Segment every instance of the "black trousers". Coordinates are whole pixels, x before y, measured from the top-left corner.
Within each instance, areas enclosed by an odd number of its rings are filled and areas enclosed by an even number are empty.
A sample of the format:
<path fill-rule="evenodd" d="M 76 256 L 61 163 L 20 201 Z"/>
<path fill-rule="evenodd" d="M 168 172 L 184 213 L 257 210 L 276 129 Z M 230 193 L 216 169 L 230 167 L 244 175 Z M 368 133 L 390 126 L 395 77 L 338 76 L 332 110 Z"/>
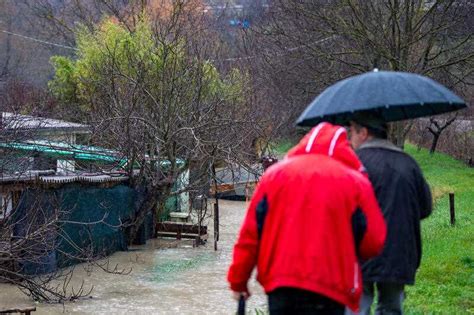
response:
<path fill-rule="evenodd" d="M 305 315 L 314 314 L 335 315 L 344 314 L 345 306 L 334 301 L 326 297 L 310 291 L 293 288 L 288 288 L 278 288 L 268 294 L 269 308 L 270 315 L 297 314 Z"/>

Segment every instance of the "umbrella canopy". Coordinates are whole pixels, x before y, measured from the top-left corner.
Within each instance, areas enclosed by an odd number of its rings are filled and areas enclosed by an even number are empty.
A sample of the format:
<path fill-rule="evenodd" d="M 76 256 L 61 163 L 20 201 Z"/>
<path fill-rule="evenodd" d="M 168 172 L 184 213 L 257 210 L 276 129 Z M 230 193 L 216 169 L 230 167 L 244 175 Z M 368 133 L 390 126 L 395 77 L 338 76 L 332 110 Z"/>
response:
<path fill-rule="evenodd" d="M 444 86 L 426 77 L 412 73 L 373 70 L 375 71 L 351 77 L 338 82 L 324 90 L 305 110 L 297 120 L 297 126 L 313 126 L 322 121 L 328 121 L 339 124 L 344 124 L 351 120 L 354 114 L 365 113 L 373 113 L 387 122 L 409 119 L 425 116 L 431 116 L 457 110 L 466 107 L 465 102 Z"/>

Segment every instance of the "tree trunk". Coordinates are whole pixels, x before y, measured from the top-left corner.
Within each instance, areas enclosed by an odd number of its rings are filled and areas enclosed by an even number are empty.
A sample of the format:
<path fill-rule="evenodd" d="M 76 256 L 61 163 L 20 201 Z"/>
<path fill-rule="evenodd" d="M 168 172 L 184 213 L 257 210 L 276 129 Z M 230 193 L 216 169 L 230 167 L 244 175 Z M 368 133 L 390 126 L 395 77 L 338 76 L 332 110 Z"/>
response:
<path fill-rule="evenodd" d="M 432 144 L 430 150 L 430 154 L 432 154 L 435 152 L 438 141 L 443 131 L 456 120 L 457 116 L 457 114 L 448 120 L 443 124 L 442 124 L 434 119 L 435 118 L 430 118 L 430 126 L 428 127 L 428 131 L 433 135 L 433 139 Z"/>
<path fill-rule="evenodd" d="M 389 124 L 388 140 L 395 144 L 398 147 L 402 149 L 404 148 L 404 144 L 406 136 L 405 129 L 407 123 L 405 122 L 396 122 Z"/>
<path fill-rule="evenodd" d="M 430 150 L 430 154 L 434 154 L 436 150 L 437 145 L 440 135 L 440 133 L 436 134 L 433 134 L 433 138 Z"/>
<path fill-rule="evenodd" d="M 143 200 L 138 208 L 135 213 L 135 218 L 132 218 L 132 224 L 131 224 L 128 237 L 129 237 L 128 241 L 129 245 L 133 245 L 133 244 L 136 239 L 138 232 L 144 221 L 148 213 L 156 208 L 157 202 L 157 188 L 148 188 L 145 193 L 144 199 Z"/>

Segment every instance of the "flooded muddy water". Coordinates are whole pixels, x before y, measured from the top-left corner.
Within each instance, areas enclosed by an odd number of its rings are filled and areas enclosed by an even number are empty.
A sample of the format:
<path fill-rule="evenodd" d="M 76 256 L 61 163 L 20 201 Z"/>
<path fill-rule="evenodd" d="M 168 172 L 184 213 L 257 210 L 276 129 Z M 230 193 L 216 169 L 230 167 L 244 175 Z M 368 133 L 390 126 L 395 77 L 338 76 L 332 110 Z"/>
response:
<path fill-rule="evenodd" d="M 160 314 L 235 314 L 238 305 L 231 297 L 226 279 L 226 275 L 232 256 L 232 249 L 245 213 L 245 202 L 229 201 L 220 201 L 220 238 L 217 252 L 213 248 L 212 222 L 207 222 L 210 229 L 208 244 L 194 249 L 191 243 L 180 242 L 178 247 L 162 249 L 163 243 L 153 239 L 145 246 L 135 247 L 130 251 L 116 253 L 109 258 L 111 264 L 117 264 L 122 268 L 133 268 L 129 275 L 115 275 L 96 270 L 90 273 L 79 266 L 75 272 L 73 281 L 76 288 L 84 280 L 85 286 L 94 287 L 90 298 L 58 305 L 36 304 L 20 292 L 16 287 L 0 283 L 0 307 L 36 306 L 37 310 L 34 314 Z M 253 279 L 250 284 L 252 295 L 247 304 L 247 310 L 255 315 L 255 309 L 261 310 L 266 308 L 266 297 L 261 287 Z"/>

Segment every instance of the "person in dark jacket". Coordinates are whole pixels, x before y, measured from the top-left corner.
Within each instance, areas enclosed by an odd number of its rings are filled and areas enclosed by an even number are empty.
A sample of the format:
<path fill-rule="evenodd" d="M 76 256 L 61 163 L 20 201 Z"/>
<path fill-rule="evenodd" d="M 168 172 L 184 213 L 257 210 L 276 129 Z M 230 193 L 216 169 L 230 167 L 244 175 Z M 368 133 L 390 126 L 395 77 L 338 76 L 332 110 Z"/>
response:
<path fill-rule="evenodd" d="M 287 155 L 284 160 L 269 167 L 262 176 L 254 193 L 234 249 L 233 258 L 228 274 L 228 280 L 235 299 L 242 295 L 248 297 L 247 283 L 254 267 L 258 267 L 257 279 L 269 296 L 269 314 L 343 314 L 346 306 L 357 312 L 362 291 L 361 272 L 357 256 L 367 258 L 374 257 L 382 250 L 386 232 L 384 220 L 371 185 L 359 160 L 347 141 L 345 128 L 323 122 L 311 130 Z M 365 216 L 365 226 L 357 223 L 360 216 Z"/>
<path fill-rule="evenodd" d="M 432 201 L 430 189 L 418 165 L 414 159 L 387 140 L 387 125 L 380 119 L 374 116 L 364 115 L 355 119 L 350 125 L 351 142 L 356 152 L 367 171 L 378 201 L 387 224 L 387 239 L 382 253 L 378 256 L 362 263 L 364 289 L 361 301 L 361 314 L 370 314 L 370 310 L 374 297 L 374 290 L 376 286 L 378 296 L 376 314 L 403 314 L 404 285 L 414 285 L 416 272 L 420 264 L 422 252 L 420 229 L 420 221 L 430 215 L 432 210 Z"/>

